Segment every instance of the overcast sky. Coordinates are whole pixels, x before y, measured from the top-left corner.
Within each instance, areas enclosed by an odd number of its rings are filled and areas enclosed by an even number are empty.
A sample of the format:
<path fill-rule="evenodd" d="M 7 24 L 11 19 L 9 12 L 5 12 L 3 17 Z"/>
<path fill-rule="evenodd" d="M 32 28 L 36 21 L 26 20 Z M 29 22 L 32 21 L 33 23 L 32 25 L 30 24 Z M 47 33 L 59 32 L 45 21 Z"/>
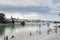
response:
<path fill-rule="evenodd" d="M 49 20 L 60 20 L 58 15 L 60 12 L 60 0 L 0 0 L 0 12 L 1 12 L 5 13 L 7 18 L 10 18 L 12 16 L 16 18 L 18 18 L 18 17 L 22 19 L 36 19 Z"/>

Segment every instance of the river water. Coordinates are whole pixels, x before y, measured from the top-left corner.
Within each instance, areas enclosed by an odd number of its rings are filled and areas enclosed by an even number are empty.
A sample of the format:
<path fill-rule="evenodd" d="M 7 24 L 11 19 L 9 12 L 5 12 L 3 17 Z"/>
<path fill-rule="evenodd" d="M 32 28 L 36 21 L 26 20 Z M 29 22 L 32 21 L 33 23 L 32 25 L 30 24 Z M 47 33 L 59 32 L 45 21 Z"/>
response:
<path fill-rule="evenodd" d="M 15 37 L 18 33 L 19 35 L 22 34 L 23 36 L 23 33 L 28 35 L 30 33 L 35 33 L 40 30 L 40 31 L 44 31 L 44 33 L 46 29 L 47 31 L 48 26 L 47 28 L 47 24 L 43 24 L 39 25 L 40 24 L 31 25 L 29 24 L 24 26 L 18 25 L 0 25 L 0 40 L 4 40 L 4 36 L 9 36 L 10 38 L 13 34 Z M 50 27 L 53 28 L 54 24 L 50 24 Z M 21 35 L 21 37 L 22 37 L 22 36 Z"/>

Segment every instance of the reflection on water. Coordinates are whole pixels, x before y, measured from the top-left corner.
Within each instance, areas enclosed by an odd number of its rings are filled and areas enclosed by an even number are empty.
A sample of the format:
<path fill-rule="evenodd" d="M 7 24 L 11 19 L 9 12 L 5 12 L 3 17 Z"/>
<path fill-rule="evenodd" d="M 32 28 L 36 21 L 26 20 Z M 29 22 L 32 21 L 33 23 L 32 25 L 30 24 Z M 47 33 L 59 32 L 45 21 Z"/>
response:
<path fill-rule="evenodd" d="M 31 32 L 42 31 L 46 29 L 47 27 L 47 25 L 44 25 L 40 24 L 42 25 L 36 24 L 38 25 L 27 25 L 23 26 L 19 25 L 0 25 L 0 40 L 2 40 L 4 36 L 9 36 L 14 35 L 18 33 L 22 33 L 23 31 L 23 33 L 27 32 Z M 41 27 L 40 28 L 40 26 L 41 26 Z M 51 25 L 51 27 L 52 27 L 52 26 Z"/>
<path fill-rule="evenodd" d="M 2 40 L 5 35 L 7 35 L 11 34 L 12 31 L 14 27 L 14 25 L 0 25 L 0 40 Z"/>
<path fill-rule="evenodd" d="M 4 25 L 0 25 L 0 35 L 3 35 L 5 26 Z"/>

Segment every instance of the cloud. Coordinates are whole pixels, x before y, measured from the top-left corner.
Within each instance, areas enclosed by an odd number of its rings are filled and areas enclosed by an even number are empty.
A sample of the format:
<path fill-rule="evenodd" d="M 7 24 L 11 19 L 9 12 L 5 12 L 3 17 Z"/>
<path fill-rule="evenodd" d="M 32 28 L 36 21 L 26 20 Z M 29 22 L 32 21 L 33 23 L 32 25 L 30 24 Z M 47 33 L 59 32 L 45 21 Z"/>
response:
<path fill-rule="evenodd" d="M 54 4 L 54 6 L 49 9 L 51 9 L 50 12 L 51 13 L 59 14 L 60 12 L 60 3 L 56 4 Z"/>
<path fill-rule="evenodd" d="M 14 6 L 8 5 L 10 6 L 3 5 L 1 6 L 0 7 L 0 11 L 5 12 L 10 12 L 11 14 L 11 12 L 15 13 L 18 12 L 16 13 L 21 12 L 37 12 L 44 13 L 48 13 L 50 9 L 51 8 L 45 7 L 26 7 Z"/>
<path fill-rule="evenodd" d="M 54 0 L 52 1 L 56 4 L 60 3 L 60 0 Z"/>
<path fill-rule="evenodd" d="M 0 4 L 6 5 L 10 5 L 19 6 L 17 5 L 22 6 L 47 6 L 51 5 L 52 1 L 53 0 L 0 0 Z"/>
<path fill-rule="evenodd" d="M 5 12 L 37 12 L 44 13 L 48 13 L 51 9 L 49 8 L 52 8 L 53 2 L 52 4 L 52 0 L 0 0 L 0 5 L 1 3 L 0 7 L 0 11 Z M 4 2 L 3 3 L 3 1 L 4 1 Z M 53 6 L 53 8 L 54 8 L 54 7 Z"/>
<path fill-rule="evenodd" d="M 0 0 L 0 3 L 4 5 L 13 5 L 17 6 L 15 5 L 26 6 L 32 6 L 30 5 L 34 6 L 38 6 L 39 4 L 39 0 Z M 3 1 L 4 1 L 4 2 L 3 3 Z"/>
<path fill-rule="evenodd" d="M 24 18 L 22 13 L 21 12 L 17 14 L 18 13 L 8 13 L 4 12 L 6 13 L 5 16 L 7 18 L 11 18 L 11 16 L 14 18 L 18 18 L 23 19 Z"/>
<path fill-rule="evenodd" d="M 49 8 L 52 8 L 53 2 L 52 4 L 52 0 L 0 0 L 0 5 L 1 3 L 0 7 L 0 11 L 3 12 L 35 12 L 46 13 L 50 13 L 48 12 L 52 9 Z M 4 1 L 4 2 L 3 3 L 3 1 Z M 54 7 L 53 6 L 53 8 L 54 8 Z"/>
<path fill-rule="evenodd" d="M 58 18 L 57 13 L 60 13 L 60 1 L 59 0 L 0 0 L 0 12 L 6 12 L 7 15 L 11 15 L 12 12 L 12 17 L 13 15 L 18 15 L 16 16 L 17 17 L 19 16 L 20 18 L 36 18 L 37 19 L 41 18 L 41 19 L 45 19 L 46 20 L 46 19 L 52 20 L 53 19 L 54 20 L 60 19 Z M 56 18 L 53 18 L 53 17 L 56 17 Z M 21 15 L 19 16 L 19 15 Z M 7 13 L 8 13 L 8 14 Z M 45 16 L 46 15 L 46 16 Z M 15 16 L 14 16 L 15 17 Z M 21 16 L 21 17 L 20 16 Z"/>
<path fill-rule="evenodd" d="M 13 14 L 9 13 L 6 13 L 6 17 L 9 18 L 12 16 L 14 17 L 14 18 L 27 19 L 34 19 L 47 20 L 48 20 L 52 21 L 50 20 L 55 21 L 59 21 L 60 20 L 58 16 L 58 15 L 46 14 L 40 14 L 36 12 L 28 12 L 24 14 L 23 12 L 19 12 L 21 13 L 16 14 L 18 13 L 11 13 Z M 28 15 L 28 13 L 29 13 L 29 14 Z M 13 15 L 14 15 L 15 16 L 13 16 Z"/>

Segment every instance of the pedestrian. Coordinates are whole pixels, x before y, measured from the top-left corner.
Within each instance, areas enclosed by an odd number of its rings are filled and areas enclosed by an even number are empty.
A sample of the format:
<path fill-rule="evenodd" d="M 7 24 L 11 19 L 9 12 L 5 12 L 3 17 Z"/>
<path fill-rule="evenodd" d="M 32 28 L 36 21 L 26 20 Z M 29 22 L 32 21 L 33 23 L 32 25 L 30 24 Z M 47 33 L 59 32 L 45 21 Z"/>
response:
<path fill-rule="evenodd" d="M 57 33 L 57 30 L 55 30 L 55 33 Z"/>
<path fill-rule="evenodd" d="M 53 30 L 49 27 L 47 31 L 47 34 L 51 34 L 49 33 Z"/>
<path fill-rule="evenodd" d="M 14 36 L 10 37 L 13 38 L 14 38 Z"/>
<path fill-rule="evenodd" d="M 5 39 L 8 40 L 8 36 L 6 36 Z"/>
<path fill-rule="evenodd" d="M 47 24 L 48 28 L 50 25 L 48 22 Z"/>
<path fill-rule="evenodd" d="M 41 24 L 39 24 L 39 34 L 41 34 Z"/>
<path fill-rule="evenodd" d="M 51 33 L 50 32 L 49 28 L 47 31 L 47 34 Z"/>
<path fill-rule="evenodd" d="M 55 28 L 55 33 L 57 33 L 57 25 Z"/>
<path fill-rule="evenodd" d="M 30 33 L 30 37 L 32 35 L 31 31 Z"/>
<path fill-rule="evenodd" d="M 35 32 L 38 33 L 38 30 Z"/>
<path fill-rule="evenodd" d="M 39 31 L 39 34 L 41 34 L 41 31 Z"/>

